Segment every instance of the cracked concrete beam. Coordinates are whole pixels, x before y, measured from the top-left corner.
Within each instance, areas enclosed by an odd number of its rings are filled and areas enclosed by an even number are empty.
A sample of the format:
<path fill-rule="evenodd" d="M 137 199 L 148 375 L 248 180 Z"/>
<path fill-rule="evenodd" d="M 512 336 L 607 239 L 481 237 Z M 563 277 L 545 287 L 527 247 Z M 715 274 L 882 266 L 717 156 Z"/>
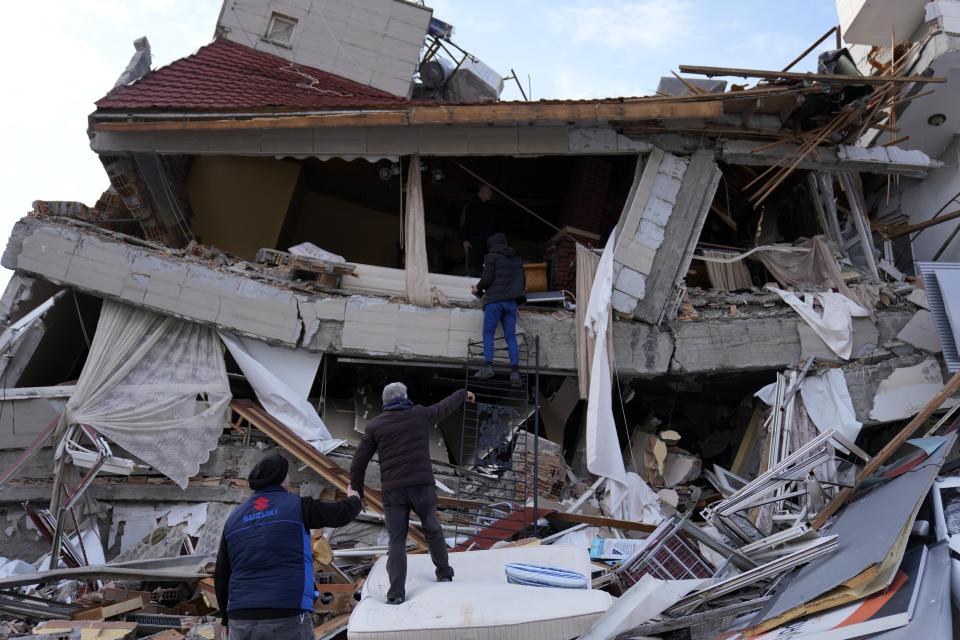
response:
<path fill-rule="evenodd" d="M 84 291 L 274 343 L 337 354 L 375 356 L 387 358 L 463 362 L 469 341 L 481 339 L 482 311 L 476 307 L 447 307 L 423 308 L 368 296 L 337 296 L 296 294 L 281 284 L 261 281 L 202 261 L 74 225 L 28 217 L 16 224 L 3 259 L 5 265 L 19 272 L 32 274 L 54 283 L 74 287 Z M 622 376 L 657 375 L 667 372 L 673 347 L 670 334 L 636 322 L 615 322 L 614 337 Z M 575 372 L 575 334 L 573 318 L 523 310 L 519 322 L 520 330 L 541 336 L 541 369 L 556 372 Z"/>

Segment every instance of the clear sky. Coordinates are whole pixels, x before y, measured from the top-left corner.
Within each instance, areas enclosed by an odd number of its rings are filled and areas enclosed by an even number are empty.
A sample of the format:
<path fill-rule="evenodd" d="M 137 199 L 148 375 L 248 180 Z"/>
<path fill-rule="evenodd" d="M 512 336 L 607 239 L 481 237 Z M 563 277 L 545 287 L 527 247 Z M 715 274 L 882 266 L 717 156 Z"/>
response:
<path fill-rule="evenodd" d="M 838 20 L 832 0 L 430 0 L 435 16 L 455 26 L 455 42 L 506 76 L 512 67 L 525 82 L 529 74 L 533 98 L 593 98 L 652 94 L 660 77 L 684 64 L 770 69 L 780 69 Z M 109 90 L 133 53 L 133 40 L 146 34 L 152 46 L 154 68 L 189 54 L 210 41 L 222 1 L 218 0 L 36 0 L 4 4 L 7 30 L 0 42 L 3 76 L 2 124 L 5 144 L 0 181 L 0 241 L 4 247 L 13 223 L 29 211 L 33 200 L 78 200 L 91 206 L 108 184 L 102 166 L 90 148 L 85 128 L 94 102 Z M 521 98 L 515 86 L 506 87 L 504 99 Z M 798 69 L 807 70 L 816 65 L 813 54 Z M 0 286 L 4 286 L 10 273 L 0 269 Z"/>

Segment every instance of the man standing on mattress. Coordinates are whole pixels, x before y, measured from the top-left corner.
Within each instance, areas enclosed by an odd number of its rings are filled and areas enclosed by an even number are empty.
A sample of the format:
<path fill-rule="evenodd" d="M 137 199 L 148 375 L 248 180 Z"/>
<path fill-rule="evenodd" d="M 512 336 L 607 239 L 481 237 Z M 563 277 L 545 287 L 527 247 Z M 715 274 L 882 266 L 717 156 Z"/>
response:
<path fill-rule="evenodd" d="M 382 393 L 383 412 L 368 423 L 351 465 L 351 489 L 362 493 L 367 466 L 375 453 L 379 454 L 380 475 L 389 545 L 387 568 L 390 584 L 386 603 L 398 605 L 404 603 L 407 566 L 406 543 L 410 511 L 414 511 L 419 519 L 426 538 L 438 582 L 452 582 L 453 570 L 449 565 L 446 543 L 437 515 L 437 499 L 429 447 L 431 432 L 436 424 L 452 414 L 465 402 L 475 402 L 474 393 L 460 389 L 436 404 L 430 406 L 414 405 L 407 397 L 407 389 L 402 383 L 394 382 L 385 386 Z"/>

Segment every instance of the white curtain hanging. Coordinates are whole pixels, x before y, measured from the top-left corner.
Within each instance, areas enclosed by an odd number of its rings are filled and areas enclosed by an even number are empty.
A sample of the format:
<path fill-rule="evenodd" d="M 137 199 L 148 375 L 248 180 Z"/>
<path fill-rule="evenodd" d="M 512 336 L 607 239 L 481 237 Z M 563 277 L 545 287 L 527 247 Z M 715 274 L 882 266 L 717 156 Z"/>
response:
<path fill-rule="evenodd" d="M 588 471 L 596 475 L 605 477 L 614 482 L 607 482 L 607 488 L 611 495 L 609 507 L 613 510 L 618 509 L 628 489 L 625 470 L 612 410 L 612 387 L 610 363 L 607 347 L 607 326 L 610 315 L 613 280 L 613 255 L 616 244 L 616 232 L 610 236 L 601 258 L 592 287 L 584 324 L 588 334 L 595 340 L 588 399 L 586 422 L 586 454 Z"/>
<path fill-rule="evenodd" d="M 406 199 L 404 233 L 405 265 L 405 292 L 409 301 L 415 305 L 431 307 L 433 302 L 429 281 L 429 273 L 426 246 L 425 217 L 421 182 L 420 159 L 419 154 L 413 154 L 409 164 Z"/>
<path fill-rule="evenodd" d="M 226 332 L 218 332 L 221 338 L 242 371 L 266 411 L 296 434 L 325 454 L 346 442 L 341 439 L 333 439 L 318 413 L 308 400 L 307 395 L 317 367 L 307 368 L 308 380 L 305 391 L 298 392 L 276 372 L 282 362 L 290 369 L 298 366 L 304 357 L 313 354 L 268 345 L 252 339 L 240 337 Z"/>
<path fill-rule="evenodd" d="M 90 351 L 74 392 L 67 403 L 62 424 L 87 424 L 138 458 L 151 465 L 184 488 L 215 447 L 227 421 L 228 404 L 231 398 L 220 341 L 213 329 L 118 303 L 105 299 Z"/>

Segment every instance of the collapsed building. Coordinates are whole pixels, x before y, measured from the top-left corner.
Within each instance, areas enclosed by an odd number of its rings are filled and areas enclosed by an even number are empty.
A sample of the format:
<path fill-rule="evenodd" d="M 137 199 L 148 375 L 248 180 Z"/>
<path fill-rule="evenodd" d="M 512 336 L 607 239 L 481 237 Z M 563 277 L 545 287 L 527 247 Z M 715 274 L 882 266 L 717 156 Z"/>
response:
<path fill-rule="evenodd" d="M 503 79 L 453 40 L 452 27 L 433 17 L 432 9 L 400 0 L 286 2 L 226 1 L 210 45 L 152 71 L 145 39 L 115 87 L 96 103 L 87 131 L 110 184 L 96 204 L 40 201 L 13 229 L 1 262 L 14 273 L 0 303 L 4 323 L 0 405 L 0 507 L 5 517 L 3 556 L 31 560 L 45 553 L 57 577 L 199 582 L 200 598 L 127 615 L 142 630 L 174 629 L 217 608 L 201 560 L 215 551 L 224 517 L 248 495 L 244 475 L 266 448 L 277 447 L 294 461 L 300 491 L 329 496 L 346 489 L 345 468 L 387 381 L 404 380 L 416 402 L 429 403 L 465 385 L 479 394 L 480 404 L 437 426 L 432 452 L 453 550 L 481 549 L 570 527 L 605 527 L 644 537 L 676 513 L 718 515 L 709 522 L 744 548 L 799 520 L 784 487 L 768 521 L 745 524 L 722 511 L 741 491 L 830 440 L 850 463 L 872 464 L 893 435 L 936 412 L 954 345 L 939 289 L 934 301 L 911 234 L 941 226 L 956 173 L 955 140 L 908 132 L 934 101 L 951 96 L 955 2 L 932 2 L 917 23 L 896 19 L 895 44 L 868 32 L 870 5 L 842 9 L 836 51 L 821 58 L 819 73 L 681 66 L 688 75 L 754 78 L 756 85 L 664 77 L 656 96 L 592 100 L 500 101 Z M 529 296 L 520 314 L 522 387 L 473 381 L 483 320 L 462 246 L 461 215 L 481 184 L 492 188 L 491 213 L 525 261 Z M 356 526 L 329 533 L 329 599 L 316 610 L 345 627 L 355 588 L 384 544 L 375 498 Z M 77 596 L 27 603 L 3 591 L 0 614 L 52 620 L 78 613 Z M 648 490 L 613 508 L 603 478 L 623 481 L 627 470 Z M 740 548 L 731 564 L 747 573 L 759 560 Z M 587 626 L 557 638 L 585 634 L 603 607 L 583 610 Z M 688 614 L 697 608 L 678 594 L 670 613 Z M 592 332 L 586 329 L 593 304 L 607 308 Z M 5 589 L 38 581 L 21 569 Z M 851 483 L 831 475 L 828 499 Z M 609 571 L 594 584 L 616 583 Z"/>

